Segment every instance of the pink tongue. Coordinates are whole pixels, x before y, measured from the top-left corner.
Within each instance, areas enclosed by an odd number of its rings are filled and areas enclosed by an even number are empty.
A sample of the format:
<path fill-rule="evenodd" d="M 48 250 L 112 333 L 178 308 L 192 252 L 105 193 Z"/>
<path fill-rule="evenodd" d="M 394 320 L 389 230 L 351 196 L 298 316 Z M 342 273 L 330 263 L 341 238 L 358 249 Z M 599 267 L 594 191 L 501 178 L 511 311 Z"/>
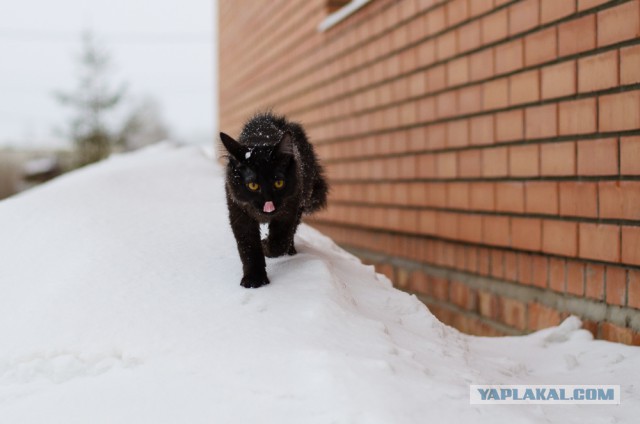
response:
<path fill-rule="evenodd" d="M 266 213 L 270 213 L 274 211 L 275 211 L 275 207 L 273 203 L 274 202 L 269 201 L 264 204 L 263 211 Z"/>

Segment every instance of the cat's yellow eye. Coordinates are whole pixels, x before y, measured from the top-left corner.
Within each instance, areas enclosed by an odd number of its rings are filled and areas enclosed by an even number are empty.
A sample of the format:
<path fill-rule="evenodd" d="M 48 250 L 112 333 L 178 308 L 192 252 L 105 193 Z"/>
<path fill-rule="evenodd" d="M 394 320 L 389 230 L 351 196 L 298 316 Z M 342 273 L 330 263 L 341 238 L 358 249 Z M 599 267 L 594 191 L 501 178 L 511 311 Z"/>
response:
<path fill-rule="evenodd" d="M 278 180 L 274 182 L 274 187 L 277 189 L 282 189 L 284 186 L 285 185 L 284 180 Z"/>
<path fill-rule="evenodd" d="M 254 182 L 249 182 L 248 184 L 247 182 L 247 187 L 252 191 L 257 191 L 260 187 L 260 185 Z"/>

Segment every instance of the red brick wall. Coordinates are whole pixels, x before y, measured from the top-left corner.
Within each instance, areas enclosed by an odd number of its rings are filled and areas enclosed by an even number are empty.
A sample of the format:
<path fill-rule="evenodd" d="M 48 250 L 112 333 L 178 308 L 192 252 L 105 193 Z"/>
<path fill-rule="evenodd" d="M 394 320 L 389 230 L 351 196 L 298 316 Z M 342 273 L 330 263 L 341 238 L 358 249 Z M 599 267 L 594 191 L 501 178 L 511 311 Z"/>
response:
<path fill-rule="evenodd" d="M 475 334 L 519 334 L 556 324 L 570 313 L 580 316 L 597 337 L 640 345 L 640 1 L 554 0 L 408 0 L 398 1 L 376 0 L 323 34 L 315 28 L 327 15 L 328 0 L 268 1 L 220 0 L 220 122 L 223 130 L 237 135 L 244 119 L 255 111 L 269 106 L 303 123 L 325 164 L 332 186 L 329 208 L 309 222 L 390 276 L 399 287 L 419 294 L 437 316 L 445 322 Z"/>

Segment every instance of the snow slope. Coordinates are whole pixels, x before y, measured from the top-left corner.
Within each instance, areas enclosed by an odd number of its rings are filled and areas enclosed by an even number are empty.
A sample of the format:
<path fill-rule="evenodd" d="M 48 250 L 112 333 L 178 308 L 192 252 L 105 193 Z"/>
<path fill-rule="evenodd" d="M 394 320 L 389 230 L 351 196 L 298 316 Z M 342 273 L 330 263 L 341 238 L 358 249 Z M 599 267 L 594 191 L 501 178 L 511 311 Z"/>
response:
<path fill-rule="evenodd" d="M 519 423 L 633 423 L 640 415 L 640 349 L 592 339 L 576 319 L 526 337 L 482 338 L 467 336 L 439 322 L 416 298 L 392 288 L 390 282 L 309 227 L 301 227 L 296 239 L 299 255 L 267 261 L 271 285 L 253 291 L 240 287 L 241 267 L 227 220 L 221 169 L 194 147 L 179 148 L 164 144 L 92 166 L 0 203 L 0 423 L 424 423 L 428 422 Z M 469 406 L 469 388 L 469 384 L 621 384 L 622 405 L 549 405 Z"/>

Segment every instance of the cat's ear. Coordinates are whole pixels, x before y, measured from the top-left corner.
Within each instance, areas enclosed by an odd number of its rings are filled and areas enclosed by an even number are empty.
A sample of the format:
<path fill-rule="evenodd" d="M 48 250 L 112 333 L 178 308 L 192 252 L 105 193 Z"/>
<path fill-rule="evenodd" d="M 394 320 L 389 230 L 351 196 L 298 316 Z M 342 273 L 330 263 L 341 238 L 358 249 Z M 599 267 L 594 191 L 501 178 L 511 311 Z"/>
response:
<path fill-rule="evenodd" d="M 287 131 L 283 136 L 278 145 L 277 150 L 279 154 L 292 156 L 294 155 L 293 146 L 293 140 L 292 135 Z"/>
<path fill-rule="evenodd" d="M 223 144 L 226 149 L 231 156 L 238 161 L 242 161 L 245 157 L 246 152 L 246 148 L 239 143 L 230 136 L 225 133 L 221 132 L 220 137 Z"/>

